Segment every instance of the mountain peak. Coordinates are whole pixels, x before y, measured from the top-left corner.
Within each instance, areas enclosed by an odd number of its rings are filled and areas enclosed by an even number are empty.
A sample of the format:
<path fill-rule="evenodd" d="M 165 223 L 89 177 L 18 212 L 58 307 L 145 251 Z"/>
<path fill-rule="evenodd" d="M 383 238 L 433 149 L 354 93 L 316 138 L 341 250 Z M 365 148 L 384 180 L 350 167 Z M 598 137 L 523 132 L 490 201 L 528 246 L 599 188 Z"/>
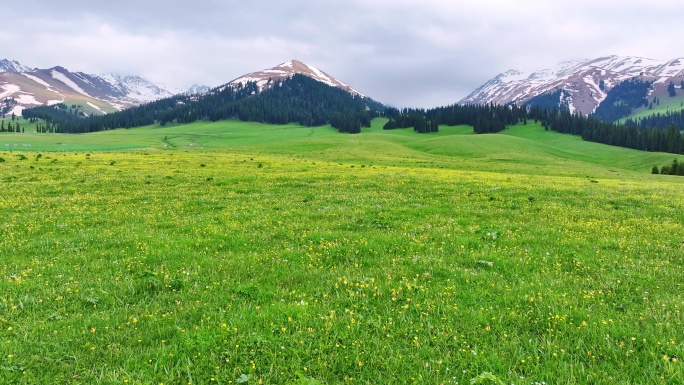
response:
<path fill-rule="evenodd" d="M 5 113 L 14 113 L 20 116 L 23 109 L 43 105 L 51 105 L 71 99 L 77 99 L 81 101 L 84 108 L 88 114 L 113 112 L 122 109 L 184 92 L 184 91 L 151 82 L 139 76 L 115 74 L 93 75 L 80 72 L 72 72 L 62 66 L 56 66 L 46 69 L 31 69 L 17 62 L 4 59 L 0 61 L 0 93 L 3 98 L 10 98 L 15 100 L 15 104 L 9 107 L 5 107 Z"/>
<path fill-rule="evenodd" d="M 246 74 L 232 81 L 227 84 L 234 86 L 240 84 L 244 85 L 249 82 L 255 82 L 261 91 L 270 87 L 271 81 L 276 80 L 282 80 L 291 77 L 295 74 L 301 74 L 309 77 L 333 87 L 341 88 L 354 95 L 365 97 L 364 95 L 344 83 L 315 67 L 298 60 L 293 59 L 282 63 L 272 68 Z"/>
<path fill-rule="evenodd" d="M 17 61 L 13 60 L 3 59 L 0 62 L 0 73 L 5 72 L 15 72 L 19 73 L 26 72 L 31 72 L 33 69 L 23 65 Z"/>
<path fill-rule="evenodd" d="M 590 114 L 605 99 L 608 90 L 622 81 L 630 78 L 641 77 L 663 84 L 673 79 L 678 83 L 684 76 L 684 58 L 662 61 L 642 57 L 611 55 L 590 59 L 564 61 L 552 68 L 532 71 L 522 71 L 510 70 L 496 76 L 478 88 L 458 103 L 463 104 L 486 104 L 490 103 L 501 104 L 514 103 L 522 105 L 534 97 L 561 89 L 568 93 L 568 106 L 570 110 Z"/>

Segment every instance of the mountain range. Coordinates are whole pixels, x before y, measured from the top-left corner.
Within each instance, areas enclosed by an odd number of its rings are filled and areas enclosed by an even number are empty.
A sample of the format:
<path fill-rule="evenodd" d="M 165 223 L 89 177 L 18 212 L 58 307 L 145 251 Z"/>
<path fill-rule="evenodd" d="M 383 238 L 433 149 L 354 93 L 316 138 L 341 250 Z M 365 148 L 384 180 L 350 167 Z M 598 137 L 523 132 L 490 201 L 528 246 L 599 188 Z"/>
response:
<path fill-rule="evenodd" d="M 554 68 L 530 71 L 510 70 L 498 75 L 479 87 L 459 102 L 459 104 L 483 104 L 487 103 L 504 104 L 513 103 L 522 105 L 537 96 L 561 90 L 566 91 L 560 94 L 565 100 L 561 101 L 573 112 L 578 111 L 584 114 L 591 114 L 606 97 L 608 90 L 626 79 L 637 77 L 654 82 L 649 95 L 666 95 L 669 81 L 679 84 L 684 78 L 684 58 L 661 61 L 646 58 L 623 56 L 609 56 L 600 58 L 561 62 Z"/>
<path fill-rule="evenodd" d="M 169 87 L 149 81 L 138 76 L 125 76 L 117 74 L 94 75 L 81 72 L 73 72 L 61 66 L 57 66 L 46 69 L 30 68 L 16 61 L 0 60 L 0 100 L 13 99 L 14 103 L 5 107 L 5 113 L 21 115 L 22 109 L 43 105 L 50 105 L 60 103 L 71 105 L 80 105 L 83 111 L 88 114 L 98 114 L 114 112 L 133 106 L 185 92 L 196 93 L 209 91 L 209 87 L 196 85 L 187 90 L 182 90 Z"/>
<path fill-rule="evenodd" d="M 154 83 L 137 76 L 122 76 L 117 74 L 93 75 L 77 72 L 72 72 L 60 66 L 47 69 L 33 69 L 18 62 L 5 59 L 0 61 L 0 99 L 13 98 L 16 103 L 5 111 L 6 114 L 21 114 L 22 109 L 43 105 L 50 105 L 60 103 L 81 105 L 81 110 L 89 114 L 110 113 L 144 103 L 169 97 L 178 94 L 194 95 L 210 92 L 210 88 L 206 86 L 194 85 L 187 90 L 174 89 Z M 263 92 L 277 82 L 290 78 L 296 74 L 304 75 L 326 85 L 344 90 L 354 96 L 367 97 L 343 82 L 315 67 L 294 59 L 271 68 L 245 74 L 221 86 L 214 88 L 212 92 L 218 92 L 228 87 L 244 87 L 250 82 L 256 82 L 258 92 Z"/>
<path fill-rule="evenodd" d="M 296 123 L 310 127 L 328 124 L 342 132 L 357 133 L 370 124 L 371 119 L 382 114 L 386 107 L 320 70 L 297 60 L 290 60 L 275 67 L 245 75 L 223 85 L 206 91 L 192 94 L 182 93 L 166 97 L 152 94 L 158 99 L 120 111 L 84 119 L 88 114 L 80 104 L 63 103 L 45 104 L 23 110 L 23 118 L 28 119 L 38 119 L 47 123 L 38 128 L 39 132 L 82 133 L 155 124 L 165 125 L 171 123 L 189 123 L 199 120 L 215 121 L 229 119 L 276 124 Z M 88 97 L 92 90 L 83 88 L 65 75 L 66 70 L 60 67 L 49 71 L 51 78 Z M 117 84 L 127 80 L 111 75 L 97 78 L 110 84 Z M 35 72 L 15 75 L 32 78 Z M 83 81 L 84 75 L 77 72 L 73 77 Z M 88 78 L 88 85 L 95 81 Z"/>
<path fill-rule="evenodd" d="M 509 70 L 491 79 L 458 102 L 458 104 L 510 104 L 524 105 L 540 95 L 559 95 L 558 104 L 567 106 L 571 112 L 577 111 L 586 115 L 593 113 L 606 98 L 611 89 L 626 79 L 639 78 L 653 82 L 648 97 L 666 95 L 670 81 L 678 85 L 684 80 L 684 57 L 663 61 L 631 56 L 609 56 L 599 58 L 562 62 L 552 68 L 531 71 Z M 23 108 L 62 103 L 69 105 L 78 105 L 85 114 L 108 113 L 178 94 L 202 94 L 210 91 L 207 86 L 194 86 L 187 90 L 181 90 L 154 83 L 137 76 L 124 76 L 116 74 L 92 75 L 80 72 L 72 72 L 60 66 L 44 69 L 30 68 L 16 61 L 0 60 L 0 99 L 12 98 L 16 104 L 1 106 L 7 114 L 20 114 Z M 211 90 L 217 92 L 227 88 L 245 87 L 249 83 L 254 82 L 258 93 L 265 91 L 278 82 L 298 74 L 304 75 L 321 83 L 344 90 L 354 96 L 368 98 L 355 89 L 314 66 L 293 59 L 271 68 L 246 74 Z"/>

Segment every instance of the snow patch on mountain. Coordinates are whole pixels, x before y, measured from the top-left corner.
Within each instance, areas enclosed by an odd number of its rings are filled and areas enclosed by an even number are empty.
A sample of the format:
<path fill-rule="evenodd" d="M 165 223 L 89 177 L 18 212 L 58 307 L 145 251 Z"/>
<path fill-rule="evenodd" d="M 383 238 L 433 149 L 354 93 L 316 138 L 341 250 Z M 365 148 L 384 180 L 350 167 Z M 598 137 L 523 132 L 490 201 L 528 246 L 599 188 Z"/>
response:
<path fill-rule="evenodd" d="M 90 102 L 87 102 L 87 104 L 91 107 L 104 114 L 107 113 L 104 111 L 98 106 Z"/>
<path fill-rule="evenodd" d="M 34 95 L 25 94 L 21 94 L 14 98 L 17 103 L 24 105 L 41 105 L 44 104 L 40 102 L 35 99 Z"/>
<path fill-rule="evenodd" d="M 24 106 L 16 105 L 5 114 L 8 115 L 8 116 L 13 114 L 16 116 L 20 116 L 22 115 L 22 111 L 26 108 Z"/>
<path fill-rule="evenodd" d="M 24 72 L 28 72 L 32 71 L 32 69 L 14 60 L 1 59 L 0 62 L 0 72 L 17 72 L 19 73 Z"/>
<path fill-rule="evenodd" d="M 59 66 L 48 69 L 32 69 L 17 62 L 4 59 L 0 61 L 0 96 L 14 98 L 20 106 L 31 107 L 40 104 L 51 105 L 64 102 L 69 96 L 76 93 L 92 100 L 83 100 L 98 106 L 102 111 L 121 110 L 136 105 L 172 96 L 176 94 L 208 92 L 209 87 L 198 85 L 194 85 L 188 89 L 175 88 L 148 81 L 138 76 L 124 76 L 116 74 L 100 75 L 92 75 L 80 72 L 72 72 Z"/>
<path fill-rule="evenodd" d="M 1 88 L 5 90 L 4 92 L 0 92 L 0 99 L 3 99 L 17 92 L 21 89 L 19 86 L 12 84 L 7 84 L 0 86 L 0 88 Z"/>
<path fill-rule="evenodd" d="M 343 89 L 357 96 L 366 97 L 355 89 L 327 74 L 314 66 L 309 65 L 297 60 L 291 60 L 280 64 L 276 67 L 255 72 L 244 75 L 232 81 L 226 85 L 235 86 L 239 84 L 244 85 L 250 82 L 255 82 L 260 91 L 267 89 L 272 81 L 285 79 L 297 74 L 301 74 L 312 78 L 327 85 Z"/>
<path fill-rule="evenodd" d="M 148 102 L 171 96 L 175 94 L 157 85 L 138 76 L 124 76 L 114 73 L 99 76 L 114 88 L 122 93 L 127 98 L 139 102 Z"/>
<path fill-rule="evenodd" d="M 210 91 L 210 87 L 209 87 L 205 85 L 194 84 L 188 88 L 184 93 L 187 95 L 189 95 L 202 94 L 207 92 Z"/>
<path fill-rule="evenodd" d="M 78 85 L 61 72 L 53 68 L 50 73 L 53 78 L 63 83 L 69 87 L 73 90 L 83 95 L 88 97 L 92 97 Z"/>
<path fill-rule="evenodd" d="M 21 75 L 28 78 L 33 81 L 45 87 L 47 88 L 45 89 L 51 89 L 51 85 L 43 80 L 37 77 L 27 73 L 22 73 Z"/>
<path fill-rule="evenodd" d="M 624 80 L 635 77 L 640 77 L 659 83 L 668 83 L 675 78 L 684 78 L 684 57 L 665 62 L 641 57 L 615 56 L 607 56 L 593 59 L 586 59 L 562 62 L 553 68 L 533 71 L 510 70 L 496 76 L 478 88 L 459 102 L 461 104 L 483 104 L 488 103 L 505 104 L 509 103 L 524 104 L 533 97 L 560 89 L 567 91 L 571 97 L 567 100 L 569 108 L 587 114 L 591 113 L 605 98 L 609 89 Z M 598 87 L 602 79 L 604 83 L 604 90 Z"/>

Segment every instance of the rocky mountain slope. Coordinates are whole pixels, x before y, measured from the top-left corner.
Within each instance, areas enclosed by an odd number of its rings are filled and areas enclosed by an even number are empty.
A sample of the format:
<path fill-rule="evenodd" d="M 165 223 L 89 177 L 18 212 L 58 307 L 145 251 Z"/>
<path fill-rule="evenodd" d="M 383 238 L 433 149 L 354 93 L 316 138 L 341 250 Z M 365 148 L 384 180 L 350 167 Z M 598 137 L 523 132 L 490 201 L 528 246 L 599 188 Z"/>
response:
<path fill-rule="evenodd" d="M 301 74 L 328 85 L 334 87 L 343 89 L 354 95 L 367 97 L 353 88 L 313 66 L 309 65 L 297 60 L 290 60 L 272 68 L 250 73 L 242 76 L 230 82 L 222 87 L 230 85 L 235 86 L 239 84 L 245 85 L 248 82 L 256 82 L 260 91 L 268 89 L 271 83 L 276 80 L 280 80 L 291 77 L 295 74 Z"/>
<path fill-rule="evenodd" d="M 521 105 L 536 96 L 561 90 L 566 91 L 561 94 L 571 111 L 579 111 L 585 114 L 591 114 L 605 98 L 609 89 L 626 79 L 638 77 L 654 82 L 651 94 L 665 94 L 670 80 L 679 85 L 684 78 L 684 58 L 662 61 L 637 57 L 610 56 L 593 59 L 562 62 L 554 68 L 535 71 L 526 71 L 510 70 L 497 76 L 485 83 L 459 102 L 461 104 L 473 104 L 492 103 L 501 104 L 514 103 Z"/>
<path fill-rule="evenodd" d="M 186 91 L 171 88 L 156 84 L 137 76 L 123 76 L 118 74 L 96 75 L 87 74 L 82 72 L 72 72 L 63 67 L 58 66 L 47 69 L 32 69 L 17 62 L 4 59 L 0 61 L 0 100 L 9 99 L 13 101 L 3 113 L 20 115 L 24 108 L 60 103 L 82 105 L 85 112 L 98 114 L 113 112 L 129 107 L 171 96 Z M 205 86 L 193 86 L 189 92 L 197 91 L 204 92 L 209 88 Z"/>
<path fill-rule="evenodd" d="M 20 63 L 16 61 L 11 61 L 6 59 L 2 59 L 1 61 L 0 59 L 0 73 L 5 72 L 28 72 L 32 71 L 32 69 L 23 65 Z"/>

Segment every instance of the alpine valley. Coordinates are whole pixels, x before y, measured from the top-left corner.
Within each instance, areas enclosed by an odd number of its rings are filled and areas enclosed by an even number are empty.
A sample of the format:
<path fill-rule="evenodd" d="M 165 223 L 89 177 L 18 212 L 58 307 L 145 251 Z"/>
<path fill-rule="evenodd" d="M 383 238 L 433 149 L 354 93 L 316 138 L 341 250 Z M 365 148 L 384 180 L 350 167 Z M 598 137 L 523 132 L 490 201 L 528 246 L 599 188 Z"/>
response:
<path fill-rule="evenodd" d="M 208 87 L 195 85 L 187 90 L 177 89 L 154 83 L 138 76 L 124 76 L 117 74 L 93 75 L 80 72 L 72 72 L 60 65 L 46 69 L 30 68 L 16 61 L 4 59 L 0 61 L 0 99 L 13 101 L 2 106 L 4 115 L 21 115 L 22 109 L 44 105 L 51 105 L 61 103 L 68 105 L 77 105 L 87 115 L 108 113 L 122 110 L 126 108 L 184 92 L 195 93 L 208 91 Z"/>
<path fill-rule="evenodd" d="M 608 56 L 592 59 L 562 62 L 554 68 L 531 71 L 510 70 L 491 79 L 461 100 L 459 104 L 481 104 L 488 103 L 503 104 L 514 103 L 520 105 L 526 104 L 536 97 L 547 94 L 558 94 L 558 104 L 567 107 L 572 112 L 578 111 L 584 114 L 591 114 L 607 97 L 609 90 L 623 81 L 636 78 L 653 83 L 646 97 L 651 98 L 667 95 L 668 85 L 672 82 L 678 87 L 684 79 L 684 58 L 661 61 L 638 57 Z"/>

